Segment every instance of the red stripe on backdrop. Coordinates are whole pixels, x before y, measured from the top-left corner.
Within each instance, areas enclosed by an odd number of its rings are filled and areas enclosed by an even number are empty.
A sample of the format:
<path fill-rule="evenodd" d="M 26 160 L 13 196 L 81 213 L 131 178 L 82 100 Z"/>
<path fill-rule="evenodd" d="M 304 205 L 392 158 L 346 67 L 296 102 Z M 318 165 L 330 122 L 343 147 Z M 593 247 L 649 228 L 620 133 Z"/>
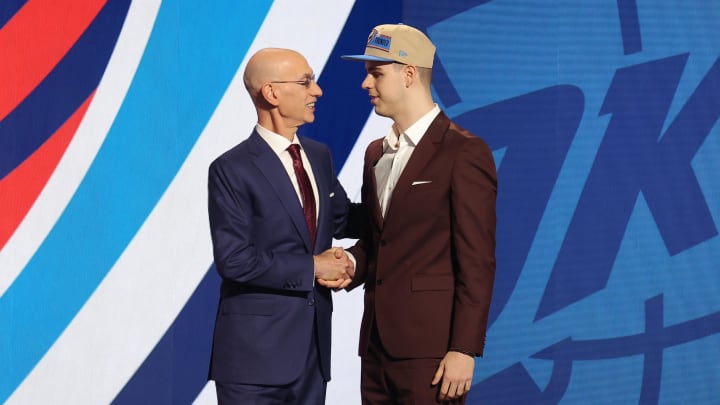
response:
<path fill-rule="evenodd" d="M 70 49 L 95 18 L 108 0 L 59 1 L 55 0 L 29 0 L 0 31 L 0 100 L 0 120 L 2 120 L 37 87 Z"/>
<path fill-rule="evenodd" d="M 94 91 L 63 125 L 38 149 L 13 171 L 0 181 L 0 234 L 0 249 L 2 249 L 10 238 L 34 203 L 61 159 L 81 122 L 94 95 Z"/>

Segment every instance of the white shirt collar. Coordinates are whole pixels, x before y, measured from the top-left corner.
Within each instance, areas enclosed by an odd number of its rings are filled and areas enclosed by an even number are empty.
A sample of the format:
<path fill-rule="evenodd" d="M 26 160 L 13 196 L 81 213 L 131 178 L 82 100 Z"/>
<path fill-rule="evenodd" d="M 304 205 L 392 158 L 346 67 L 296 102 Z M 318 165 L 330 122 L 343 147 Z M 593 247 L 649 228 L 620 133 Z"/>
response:
<path fill-rule="evenodd" d="M 434 107 L 415 122 L 405 131 L 397 136 L 395 135 L 395 131 L 392 127 L 383 141 L 383 151 L 387 151 L 388 149 L 395 150 L 399 149 L 395 142 L 398 140 L 414 147 L 419 143 L 433 121 L 441 111 L 438 105 L 434 103 Z"/>
<path fill-rule="evenodd" d="M 294 140 L 290 141 L 283 136 L 272 131 L 264 127 L 259 124 L 256 125 L 256 130 L 261 137 L 263 139 L 267 142 L 273 151 L 278 155 L 286 151 L 290 144 L 298 144 L 302 149 L 302 147 L 296 134 L 292 136 Z"/>

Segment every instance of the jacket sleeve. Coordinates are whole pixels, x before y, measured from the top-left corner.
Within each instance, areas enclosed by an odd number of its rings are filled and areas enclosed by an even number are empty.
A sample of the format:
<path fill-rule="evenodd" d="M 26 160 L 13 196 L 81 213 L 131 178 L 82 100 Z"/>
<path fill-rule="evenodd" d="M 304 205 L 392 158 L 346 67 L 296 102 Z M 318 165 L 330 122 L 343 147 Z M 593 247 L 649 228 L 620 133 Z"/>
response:
<path fill-rule="evenodd" d="M 363 169 L 362 202 L 351 204 L 348 216 L 348 237 L 359 239 L 354 246 L 348 249 L 355 259 L 355 273 L 352 281 L 346 290 L 349 291 L 365 283 L 368 275 L 368 269 L 369 255 L 373 247 L 371 238 L 372 234 L 369 203 L 369 199 L 374 197 L 374 193 L 370 188 L 371 180 L 372 176 L 370 172 L 375 164 L 371 161 L 370 152 L 379 141 L 381 145 L 382 140 L 376 140 L 369 145 L 365 152 Z"/>
<path fill-rule="evenodd" d="M 467 141 L 454 164 L 451 183 L 452 237 L 457 264 L 452 328 L 449 347 L 478 354 L 483 354 L 496 265 L 495 252 L 497 178 L 495 166 L 490 148 L 479 138 L 471 137 Z"/>
<path fill-rule="evenodd" d="M 283 228 L 278 229 L 271 221 L 279 216 L 274 215 L 261 218 L 258 214 L 258 202 L 253 200 L 257 195 L 258 191 L 252 188 L 239 172 L 224 160 L 217 160 L 210 166 L 208 180 L 208 208 L 214 258 L 218 273 L 225 280 L 257 287 L 282 290 L 309 291 L 313 289 L 314 273 L 314 264 L 312 255 L 296 249 L 272 249 L 259 247 L 257 241 L 262 240 L 275 240 L 275 246 L 290 245 L 294 242 L 288 236 L 284 241 L 276 234 L 284 232 Z"/>

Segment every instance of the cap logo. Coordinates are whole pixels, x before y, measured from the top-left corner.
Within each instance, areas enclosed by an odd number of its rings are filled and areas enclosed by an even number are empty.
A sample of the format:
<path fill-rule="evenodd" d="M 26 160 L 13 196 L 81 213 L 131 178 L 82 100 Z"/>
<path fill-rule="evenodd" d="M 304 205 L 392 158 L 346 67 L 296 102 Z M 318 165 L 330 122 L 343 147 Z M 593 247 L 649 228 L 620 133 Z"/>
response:
<path fill-rule="evenodd" d="M 370 35 L 366 46 L 388 52 L 390 51 L 391 41 L 391 37 L 384 35 L 378 33 L 377 30 L 373 30 Z"/>

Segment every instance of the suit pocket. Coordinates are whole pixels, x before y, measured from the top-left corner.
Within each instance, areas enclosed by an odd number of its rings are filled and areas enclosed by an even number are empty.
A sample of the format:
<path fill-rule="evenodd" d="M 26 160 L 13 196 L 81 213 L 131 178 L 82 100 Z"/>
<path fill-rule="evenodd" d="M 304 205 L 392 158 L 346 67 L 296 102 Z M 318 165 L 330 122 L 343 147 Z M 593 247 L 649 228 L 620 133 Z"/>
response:
<path fill-rule="evenodd" d="M 452 290 L 454 286 L 454 278 L 450 275 L 444 275 L 440 276 L 417 276 L 413 278 L 411 287 L 412 291 L 435 291 Z"/>
<path fill-rule="evenodd" d="M 234 296 L 236 297 L 226 298 L 222 304 L 222 315 L 246 315 L 267 316 L 271 316 L 275 314 L 275 304 L 274 300 L 266 298 L 256 297 Z"/>
<path fill-rule="evenodd" d="M 410 188 L 410 192 L 415 193 L 423 193 L 430 192 L 441 193 L 445 191 L 447 187 L 439 183 L 430 182 L 426 183 L 422 183 L 412 184 Z"/>

